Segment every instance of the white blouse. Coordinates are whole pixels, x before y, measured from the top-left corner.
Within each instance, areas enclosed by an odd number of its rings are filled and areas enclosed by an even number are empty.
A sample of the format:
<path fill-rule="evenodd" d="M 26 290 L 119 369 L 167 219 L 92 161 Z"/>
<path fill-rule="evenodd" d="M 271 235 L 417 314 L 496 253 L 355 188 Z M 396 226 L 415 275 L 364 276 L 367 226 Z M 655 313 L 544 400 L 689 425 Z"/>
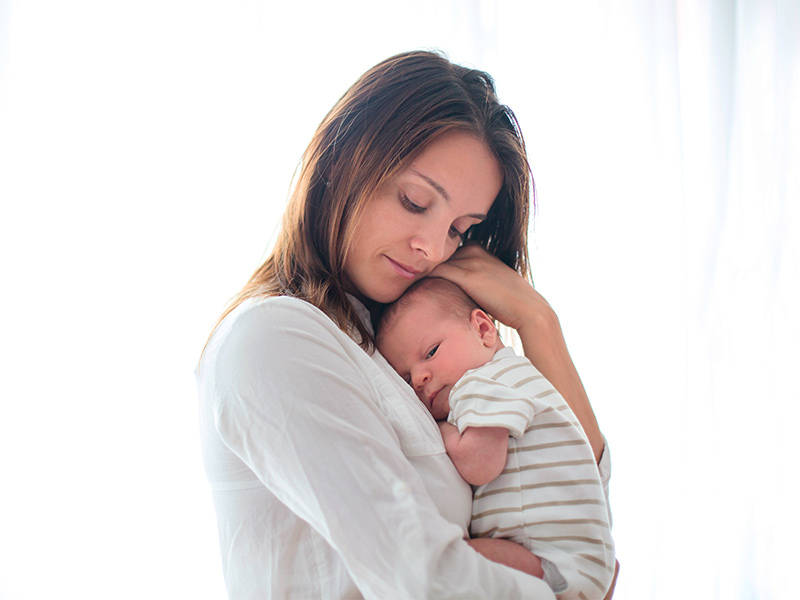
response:
<path fill-rule="evenodd" d="M 545 582 L 490 561 L 473 551 L 465 542 L 471 510 L 471 491 L 448 459 L 436 423 L 410 389 L 377 351 L 370 356 L 316 307 L 296 298 L 283 297 L 246 301 L 226 317 L 211 338 L 197 372 L 202 452 L 216 511 L 225 581 L 230 598 L 516 598 L 555 598 Z M 356 302 L 365 323 L 370 325 L 366 309 Z"/>

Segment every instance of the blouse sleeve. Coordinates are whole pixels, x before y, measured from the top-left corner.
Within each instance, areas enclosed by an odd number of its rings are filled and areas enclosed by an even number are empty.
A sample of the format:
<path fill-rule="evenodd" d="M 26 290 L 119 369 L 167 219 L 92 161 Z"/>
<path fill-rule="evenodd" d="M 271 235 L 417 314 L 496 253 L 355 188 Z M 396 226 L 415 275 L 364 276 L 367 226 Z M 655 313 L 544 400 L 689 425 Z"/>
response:
<path fill-rule="evenodd" d="M 461 529 L 440 516 L 419 475 L 401 451 L 398 438 L 383 413 L 374 386 L 370 385 L 357 354 L 364 352 L 334 326 L 322 312 L 302 301 L 286 298 L 260 303 L 239 314 L 216 341 L 214 423 L 224 443 L 237 454 L 278 499 L 315 529 L 336 550 L 365 598 L 405 597 L 410 598 L 436 597 L 555 598 L 545 582 L 482 558 L 462 540 Z"/>

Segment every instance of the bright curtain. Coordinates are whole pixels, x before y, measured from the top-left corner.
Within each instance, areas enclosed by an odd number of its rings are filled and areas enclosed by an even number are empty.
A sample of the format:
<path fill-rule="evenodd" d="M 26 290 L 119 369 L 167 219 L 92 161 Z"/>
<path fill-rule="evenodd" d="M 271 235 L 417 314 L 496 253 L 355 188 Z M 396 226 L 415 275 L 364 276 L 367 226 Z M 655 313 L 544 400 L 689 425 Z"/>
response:
<path fill-rule="evenodd" d="M 792 499 L 800 454 L 794 441 L 800 395 L 791 378 L 799 359 L 800 256 L 798 252 L 800 191 L 800 6 L 796 2 L 676 2 L 673 24 L 668 13 L 637 18 L 652 89 L 653 134 L 657 155 L 656 189 L 669 181 L 670 195 L 661 198 L 663 211 L 680 211 L 670 246 L 679 265 L 677 282 L 665 280 L 652 271 L 637 284 L 659 291 L 676 284 L 680 292 L 669 309 L 681 313 L 677 357 L 650 370 L 650 389 L 666 387 L 671 393 L 661 394 L 644 427 L 659 430 L 661 466 L 667 467 L 652 482 L 653 521 L 626 524 L 635 538 L 620 553 L 629 556 L 632 569 L 626 588 L 632 598 L 788 598 L 794 595 L 793 553 L 800 523 Z M 623 486 L 639 486 L 641 479 L 630 472 Z M 636 470 L 649 467 L 643 460 Z M 637 402 L 649 401 L 644 393 Z"/>
<path fill-rule="evenodd" d="M 516 8 L 501 2 L 506 29 L 498 32 L 496 55 L 519 58 L 500 80 L 509 81 L 527 59 L 534 62 L 526 91 L 539 105 L 528 114 L 528 98 L 521 97 L 531 153 L 541 201 L 536 236 L 541 262 L 537 282 L 556 305 L 613 452 L 615 469 L 612 499 L 622 571 L 617 598 L 789 598 L 796 594 L 792 580 L 795 542 L 800 530 L 793 494 L 800 453 L 794 441 L 800 394 L 792 379 L 800 358 L 800 252 L 800 5 L 794 1 L 597 2 L 582 8 L 529 6 L 523 22 L 532 26 L 531 36 L 511 42 Z M 547 36 L 554 20 L 560 35 Z"/>

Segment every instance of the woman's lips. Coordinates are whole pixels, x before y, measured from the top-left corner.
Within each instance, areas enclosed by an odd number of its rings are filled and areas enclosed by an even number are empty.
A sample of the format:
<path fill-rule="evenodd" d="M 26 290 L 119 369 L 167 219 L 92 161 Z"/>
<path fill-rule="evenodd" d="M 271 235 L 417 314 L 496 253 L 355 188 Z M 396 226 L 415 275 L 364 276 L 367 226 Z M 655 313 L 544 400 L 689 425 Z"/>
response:
<path fill-rule="evenodd" d="M 413 279 L 417 277 L 421 272 L 403 264 L 396 261 L 387 256 L 386 257 L 396 272 L 401 276 L 407 279 Z"/>

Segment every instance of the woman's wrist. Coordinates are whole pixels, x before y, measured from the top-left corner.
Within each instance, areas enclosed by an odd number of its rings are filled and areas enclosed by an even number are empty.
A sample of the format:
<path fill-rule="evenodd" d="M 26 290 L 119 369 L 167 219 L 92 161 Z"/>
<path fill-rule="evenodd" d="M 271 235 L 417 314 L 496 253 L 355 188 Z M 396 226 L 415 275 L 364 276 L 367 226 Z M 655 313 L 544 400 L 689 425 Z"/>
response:
<path fill-rule="evenodd" d="M 561 334 L 560 323 L 555 313 L 549 305 L 544 303 L 547 306 L 541 306 L 542 303 L 536 303 L 540 306 L 530 307 L 523 311 L 515 328 L 525 347 L 527 339 L 528 345 L 543 346 L 554 343 Z"/>

